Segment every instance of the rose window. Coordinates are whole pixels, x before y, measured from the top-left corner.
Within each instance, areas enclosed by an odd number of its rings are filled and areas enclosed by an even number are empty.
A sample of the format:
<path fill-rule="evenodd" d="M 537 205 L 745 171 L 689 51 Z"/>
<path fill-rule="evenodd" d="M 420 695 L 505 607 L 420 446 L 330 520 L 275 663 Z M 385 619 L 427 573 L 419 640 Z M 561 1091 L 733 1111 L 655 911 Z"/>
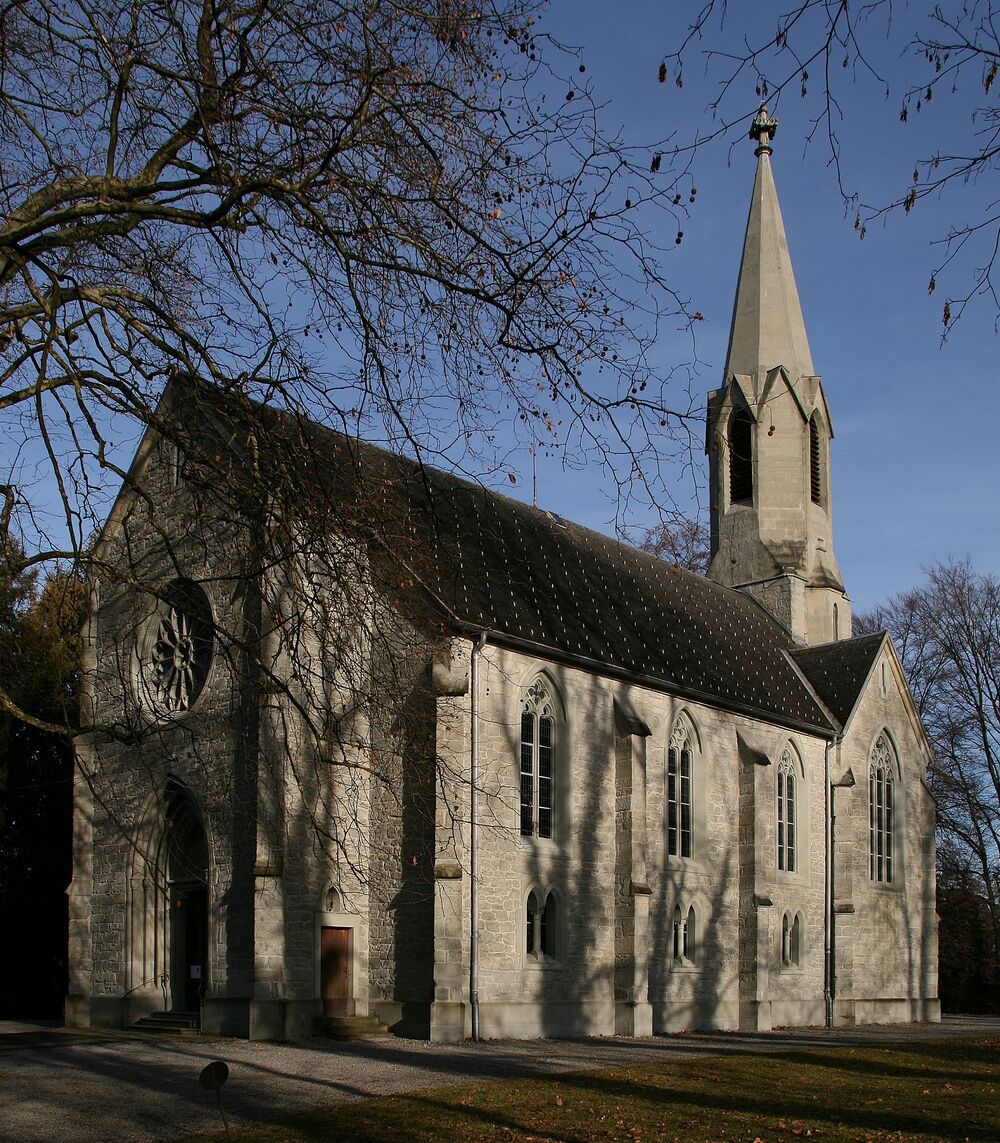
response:
<path fill-rule="evenodd" d="M 210 663 L 212 642 L 210 610 L 204 592 L 194 583 L 178 583 L 171 586 L 150 622 L 140 653 L 140 676 L 146 698 L 159 713 L 168 714 L 180 713 L 191 708 L 204 686 Z"/>

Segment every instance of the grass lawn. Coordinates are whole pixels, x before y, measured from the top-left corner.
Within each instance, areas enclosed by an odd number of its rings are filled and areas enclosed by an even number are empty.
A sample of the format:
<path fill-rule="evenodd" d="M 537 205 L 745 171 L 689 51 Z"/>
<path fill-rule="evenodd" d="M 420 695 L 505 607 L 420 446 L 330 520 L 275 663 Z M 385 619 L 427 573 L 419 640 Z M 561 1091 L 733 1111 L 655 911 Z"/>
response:
<path fill-rule="evenodd" d="M 716 1057 L 658 1065 L 566 1074 L 550 1078 L 483 1082 L 341 1105 L 231 1132 L 240 1143 L 268 1143 L 329 1140 L 341 1143 L 423 1143 L 430 1140 L 493 1143 L 603 1143 L 607 1141 L 739 1141 L 743 1143 L 788 1143 L 809 1138 L 824 1143 L 844 1141 L 961 1141 L 997 1143 L 1000 1139 L 1000 1040 L 914 1042 L 900 1047 L 824 1048 L 772 1056 Z M 225 1134 L 196 1137 L 223 1141 Z"/>

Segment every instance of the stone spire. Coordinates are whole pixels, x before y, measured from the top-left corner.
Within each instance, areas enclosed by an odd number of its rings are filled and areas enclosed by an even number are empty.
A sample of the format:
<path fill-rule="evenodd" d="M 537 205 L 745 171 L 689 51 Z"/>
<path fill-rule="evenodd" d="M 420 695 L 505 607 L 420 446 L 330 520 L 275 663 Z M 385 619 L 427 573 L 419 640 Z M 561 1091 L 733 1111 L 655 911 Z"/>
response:
<path fill-rule="evenodd" d="M 749 134 L 756 142 L 757 168 L 737 288 L 723 387 L 709 394 L 706 439 L 711 481 L 711 579 L 750 593 L 798 639 L 811 645 L 851 636 L 851 608 L 833 550 L 830 448 L 833 432 L 821 380 L 815 374 L 770 165 L 776 122 L 761 104 Z"/>
<path fill-rule="evenodd" d="M 791 379 L 813 375 L 813 365 L 776 191 L 770 166 L 771 142 L 777 130 L 777 120 L 769 116 L 766 106 L 761 104 L 748 135 L 756 141 L 757 168 L 744 244 L 724 375 L 726 380 L 734 374 L 757 375 L 782 364 Z"/>

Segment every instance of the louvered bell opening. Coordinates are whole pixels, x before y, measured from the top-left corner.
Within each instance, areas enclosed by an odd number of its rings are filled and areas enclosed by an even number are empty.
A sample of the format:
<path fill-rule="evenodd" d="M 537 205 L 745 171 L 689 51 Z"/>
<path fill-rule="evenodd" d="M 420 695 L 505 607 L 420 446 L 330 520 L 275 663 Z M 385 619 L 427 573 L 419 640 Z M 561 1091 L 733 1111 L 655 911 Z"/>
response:
<path fill-rule="evenodd" d="M 732 416 L 729 429 L 729 459 L 730 499 L 732 503 L 752 503 L 753 497 L 752 434 L 753 419 L 746 409 L 737 409 Z"/>
<path fill-rule="evenodd" d="M 810 491 L 812 503 L 822 504 L 821 459 L 819 429 L 814 417 L 810 422 Z"/>

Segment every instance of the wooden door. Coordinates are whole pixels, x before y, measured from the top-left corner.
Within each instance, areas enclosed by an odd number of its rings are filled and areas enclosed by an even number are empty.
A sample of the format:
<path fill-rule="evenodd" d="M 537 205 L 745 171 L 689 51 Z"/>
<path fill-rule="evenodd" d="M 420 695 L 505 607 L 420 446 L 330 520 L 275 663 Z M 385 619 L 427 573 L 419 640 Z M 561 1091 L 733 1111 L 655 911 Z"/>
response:
<path fill-rule="evenodd" d="M 324 1016 L 338 1016 L 347 1015 L 348 1000 L 351 994 L 350 983 L 350 928 L 323 927 L 321 931 L 321 992 Z"/>

